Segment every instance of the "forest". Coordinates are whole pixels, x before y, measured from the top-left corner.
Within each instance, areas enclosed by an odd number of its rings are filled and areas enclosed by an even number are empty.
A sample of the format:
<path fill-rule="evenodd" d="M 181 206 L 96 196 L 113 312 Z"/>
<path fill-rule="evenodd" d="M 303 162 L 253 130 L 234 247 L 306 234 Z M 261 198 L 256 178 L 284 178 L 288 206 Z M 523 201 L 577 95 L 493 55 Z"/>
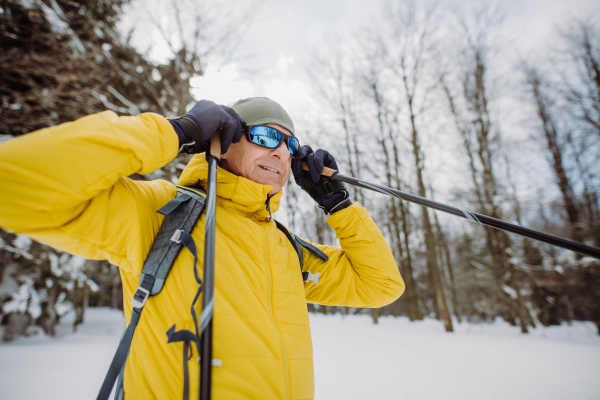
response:
<path fill-rule="evenodd" d="M 304 69 L 315 99 L 297 116 L 306 132 L 300 136 L 300 143 L 330 150 L 344 174 L 600 248 L 600 31 L 598 15 L 565 16 L 549 38 L 532 53 L 517 52 L 519 36 L 501 2 L 486 2 L 455 10 L 450 3 L 405 0 L 384 2 L 376 22 L 357 27 L 352 38 L 328 38 L 313 49 Z M 247 20 L 245 10 L 215 10 L 191 1 L 170 0 L 166 18 L 149 19 L 153 28 L 167 43 L 170 59 L 158 63 L 148 52 L 132 45 L 136 24 L 120 25 L 129 0 L 0 0 L 0 142 L 107 109 L 124 116 L 152 112 L 167 116 L 183 115 L 199 98 L 192 97 L 190 79 L 202 76 L 216 47 L 234 54 Z M 532 240 L 437 213 L 432 210 L 351 186 L 350 195 L 369 210 L 393 251 L 407 288 L 399 300 L 379 310 L 308 305 L 309 312 L 351 315 L 369 312 L 375 324 L 381 316 L 405 317 L 413 321 L 433 318 L 443 321 L 447 333 L 461 323 L 487 323 L 501 318 L 527 334 L 532 327 L 594 321 L 600 336 L 600 261 Z M 12 341 L 38 327 L 51 336 L 64 313 L 76 310 L 75 330 L 84 320 L 86 307 L 124 307 L 118 268 L 103 261 L 85 260 L 34 241 L 24 235 L 0 230 L 0 312 L 3 341 Z M 338 243 L 323 214 L 290 179 L 284 189 L 284 203 L 277 215 L 298 235 L 323 244 Z M 143 180 L 162 179 L 175 182 L 191 156 L 182 155 L 154 173 L 129 177 Z M 240 22 L 227 29 L 217 29 L 223 12 Z"/>

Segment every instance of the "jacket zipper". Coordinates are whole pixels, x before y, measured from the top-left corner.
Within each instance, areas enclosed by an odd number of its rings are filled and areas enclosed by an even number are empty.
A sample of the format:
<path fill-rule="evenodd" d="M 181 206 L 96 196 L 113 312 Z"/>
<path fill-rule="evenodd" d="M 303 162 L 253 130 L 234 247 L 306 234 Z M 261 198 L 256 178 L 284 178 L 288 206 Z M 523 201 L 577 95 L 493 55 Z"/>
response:
<path fill-rule="evenodd" d="M 265 202 L 267 212 L 268 210 L 269 216 L 269 222 L 272 221 L 272 218 L 270 206 L 270 196 L 268 196 L 266 201 Z"/>
<path fill-rule="evenodd" d="M 277 326 L 273 315 L 272 298 L 272 276 L 268 256 L 268 235 L 266 229 L 261 227 L 263 229 L 265 246 L 264 247 L 264 260 L 267 273 L 268 296 L 268 300 L 267 302 L 269 315 L 274 328 L 277 333 L 280 342 L 282 353 L 284 372 L 284 382 L 286 399 L 290 399 L 291 395 L 289 379 L 289 371 L 287 351 L 285 343 Z"/>

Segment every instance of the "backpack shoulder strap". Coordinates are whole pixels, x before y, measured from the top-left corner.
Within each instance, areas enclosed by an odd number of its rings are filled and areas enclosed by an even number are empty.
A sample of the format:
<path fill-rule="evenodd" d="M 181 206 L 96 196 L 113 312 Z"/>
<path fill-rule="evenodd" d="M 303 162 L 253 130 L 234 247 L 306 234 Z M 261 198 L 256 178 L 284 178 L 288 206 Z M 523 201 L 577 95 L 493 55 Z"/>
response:
<path fill-rule="evenodd" d="M 274 220 L 278 228 L 284 233 L 295 249 L 299 259 L 301 271 L 304 282 L 312 281 L 316 284 L 318 284 L 320 273 L 313 274 L 309 271 L 304 271 L 303 258 L 303 254 L 302 249 L 303 247 L 312 254 L 323 261 L 327 261 L 329 257 L 315 246 L 301 239 L 291 232 L 287 227 L 276 220 Z"/>
<path fill-rule="evenodd" d="M 299 244 L 312 254 L 318 258 L 326 262 L 329 258 L 327 255 L 315 246 L 304 240 L 294 235 L 295 239 L 297 240 Z"/>
<path fill-rule="evenodd" d="M 296 236 L 290 231 L 289 231 L 287 227 L 276 220 L 274 220 L 278 229 L 281 230 L 292 244 L 296 252 L 299 259 L 300 264 L 301 272 L 303 271 L 303 256 L 302 249 L 299 242 L 296 240 Z"/>
<path fill-rule="evenodd" d="M 140 278 L 140 282 L 149 277 L 154 278 L 152 287 L 149 295 L 156 295 L 161 291 L 172 266 L 183 245 L 179 239 L 182 231 L 190 234 L 204 209 L 206 194 L 202 188 L 190 188 L 177 186 L 177 196 L 162 207 L 156 212 L 166 215 L 158 234 L 146 259 Z"/>
<path fill-rule="evenodd" d="M 190 239 L 189 235 L 195 226 L 204 209 L 206 194 L 202 188 L 177 187 L 177 196 L 156 212 L 166 215 L 144 264 L 140 278 L 139 285 L 134 294 L 132 301 L 133 310 L 130 322 L 122 337 L 97 398 L 99 400 L 107 400 L 117 379 L 119 379 L 116 396 L 122 391 L 122 379 L 125 363 L 128 356 L 133 336 L 144 306 L 149 296 L 158 294 L 162 289 L 171 268 L 184 243 L 188 247 L 189 241 L 182 240 L 185 238 Z M 195 244 L 192 252 L 195 256 Z"/>

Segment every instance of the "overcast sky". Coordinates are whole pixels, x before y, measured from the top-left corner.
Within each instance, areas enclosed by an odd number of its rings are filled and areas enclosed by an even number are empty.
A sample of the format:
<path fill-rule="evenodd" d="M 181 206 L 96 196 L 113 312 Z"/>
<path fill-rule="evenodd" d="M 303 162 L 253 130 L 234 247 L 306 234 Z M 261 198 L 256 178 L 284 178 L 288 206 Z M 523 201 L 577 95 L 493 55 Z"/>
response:
<path fill-rule="evenodd" d="M 256 12 L 255 20 L 246 33 L 238 54 L 243 58 L 219 67 L 209 65 L 205 76 L 194 81 L 196 97 L 211 99 L 221 103 L 229 103 L 248 96 L 266 96 L 278 101 L 291 111 L 296 110 L 310 95 L 305 72 L 306 61 L 310 58 L 310 50 L 321 43 L 336 37 L 343 40 L 351 37 L 358 27 L 367 24 L 376 24 L 382 0 L 305 0 L 301 1 L 287 0 L 267 0 Z M 517 43 L 523 53 L 533 51 L 547 42 L 555 27 L 569 15 L 581 15 L 598 8 L 600 2 L 593 0 L 506 0 L 508 20 L 515 32 L 522 32 Z M 465 1 L 451 1 L 455 7 L 460 7 Z"/>
<path fill-rule="evenodd" d="M 218 62 L 210 59 L 204 76 L 193 80 L 194 94 L 198 99 L 206 98 L 222 104 L 227 104 L 248 96 L 267 96 L 281 103 L 290 113 L 301 112 L 303 105 L 311 100 L 311 92 L 306 73 L 306 65 L 311 56 L 311 49 L 335 38 L 340 41 L 349 40 L 362 25 L 376 25 L 383 0 L 198 0 L 210 7 L 221 7 L 225 4 L 232 4 L 241 9 L 254 1 L 258 4 L 247 18 L 253 21 L 244 33 L 242 41 L 230 62 Z M 564 21 L 570 15 L 589 15 L 590 11 L 600 9 L 600 0 L 503 0 L 511 33 L 519 38 L 515 43 L 522 55 L 544 46 L 558 24 Z M 139 0 L 133 3 L 133 11 L 125 16 L 125 26 L 138 23 L 137 35 L 133 43 L 143 51 L 153 44 L 152 54 L 158 59 L 164 58 L 168 53 L 157 38 L 161 35 L 140 23 L 140 6 L 145 13 L 149 7 L 156 8 L 168 6 L 168 2 L 158 1 L 155 5 L 145 0 Z M 486 1 L 482 0 L 439 0 L 442 6 L 459 10 L 472 1 Z"/>

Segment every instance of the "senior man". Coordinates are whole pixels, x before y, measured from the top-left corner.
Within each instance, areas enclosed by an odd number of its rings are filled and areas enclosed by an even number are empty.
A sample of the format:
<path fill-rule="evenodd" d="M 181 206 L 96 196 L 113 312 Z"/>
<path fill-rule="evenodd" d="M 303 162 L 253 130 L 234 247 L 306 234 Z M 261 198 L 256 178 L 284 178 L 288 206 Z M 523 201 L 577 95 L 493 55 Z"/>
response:
<path fill-rule="evenodd" d="M 221 132 L 222 154 L 217 176 L 217 197 L 215 265 L 214 357 L 223 363 L 213 368 L 212 399 L 313 399 L 314 393 L 312 346 L 306 303 L 355 307 L 381 307 L 397 299 L 405 288 L 392 254 L 381 233 L 365 209 L 350 199 L 344 187 L 332 185 L 319 175 L 324 166 L 337 169 L 334 158 L 328 152 L 299 145 L 291 118 L 279 104 L 267 98 L 251 98 L 238 101 L 230 108 L 203 99 L 183 117 L 168 119 L 150 112 L 133 117 L 119 117 L 110 110 L 23 136 L 0 146 L 0 226 L 89 259 L 104 259 L 119 266 L 123 285 L 126 322 L 132 317 L 131 299 L 139 283 L 141 271 L 164 217 L 156 211 L 176 196 L 176 185 L 165 180 L 135 181 L 126 178 L 134 173 L 147 174 L 169 163 L 179 152 L 196 153 L 183 172 L 177 185 L 206 188 L 208 166 L 203 153 L 215 132 Z M 148 300 L 134 336 L 124 372 L 124 399 L 173 399 L 185 397 L 182 361 L 193 378 L 199 376 L 198 354 L 182 359 L 182 343 L 167 343 L 167 332 L 171 326 L 192 331 L 196 328 L 189 309 L 198 288 L 194 273 L 192 253 L 184 249 L 179 253 L 161 292 Z M 303 248 L 304 270 L 321 276 L 318 281 L 303 282 L 297 250 L 270 217 L 277 209 L 291 168 L 296 181 L 318 202 L 340 242 L 341 248 L 308 242 L 327 255 L 326 262 Z M 204 215 L 190 234 L 200 252 L 204 243 Z M 198 398 L 199 381 L 189 380 L 191 398 Z M 308 163 L 310 171 L 302 171 L 301 161 Z M 196 303 L 195 312 L 199 314 L 202 305 Z"/>

